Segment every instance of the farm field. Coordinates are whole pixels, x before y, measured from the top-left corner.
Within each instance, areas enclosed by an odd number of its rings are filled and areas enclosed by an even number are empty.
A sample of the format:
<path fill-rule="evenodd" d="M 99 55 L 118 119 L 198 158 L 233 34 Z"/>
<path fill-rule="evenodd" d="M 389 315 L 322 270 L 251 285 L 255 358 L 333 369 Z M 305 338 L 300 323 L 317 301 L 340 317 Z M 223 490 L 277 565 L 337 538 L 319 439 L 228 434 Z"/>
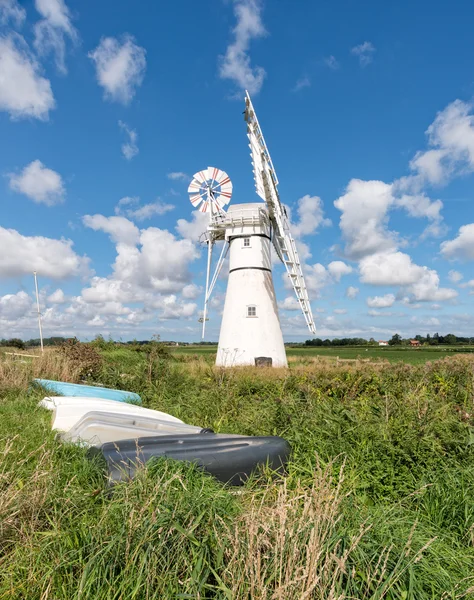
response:
<path fill-rule="evenodd" d="M 377 362 L 339 362 L 308 357 L 308 363 L 291 362 L 291 369 L 216 369 L 212 364 L 212 352 L 200 356 L 159 346 L 124 348 L 106 342 L 101 347 L 83 344 L 59 351 L 48 349 L 43 357 L 23 362 L 0 356 L 0 599 L 57 600 L 167 599 L 186 598 L 226 600 L 314 599 L 321 600 L 450 600 L 474 597 L 474 355 L 458 354 L 420 364 Z M 161 460 L 128 483 L 109 489 L 100 460 L 90 460 L 86 448 L 62 444 L 50 430 L 51 414 L 36 405 L 45 394 L 39 389 L 27 389 L 33 376 L 73 381 L 85 380 L 140 393 L 144 406 L 171 413 L 188 423 L 228 433 L 251 435 L 280 435 L 289 441 L 294 451 L 285 478 L 264 471 L 238 490 L 221 485 L 191 465 Z M 428 351 L 435 358 L 442 354 Z"/>
<path fill-rule="evenodd" d="M 287 347 L 286 350 L 290 365 L 298 362 L 295 358 L 302 359 L 316 357 L 326 357 L 330 359 L 343 359 L 380 360 L 386 360 L 390 362 L 397 362 L 401 361 L 413 364 L 419 364 L 444 357 L 453 353 L 468 353 L 474 351 L 474 347 L 470 346 L 462 347 L 441 346 L 437 347 L 408 348 L 404 347 L 331 347 Z M 193 345 L 191 346 L 180 346 L 172 349 L 172 353 L 178 356 L 183 355 L 201 355 L 206 356 L 215 355 L 218 345 Z"/>

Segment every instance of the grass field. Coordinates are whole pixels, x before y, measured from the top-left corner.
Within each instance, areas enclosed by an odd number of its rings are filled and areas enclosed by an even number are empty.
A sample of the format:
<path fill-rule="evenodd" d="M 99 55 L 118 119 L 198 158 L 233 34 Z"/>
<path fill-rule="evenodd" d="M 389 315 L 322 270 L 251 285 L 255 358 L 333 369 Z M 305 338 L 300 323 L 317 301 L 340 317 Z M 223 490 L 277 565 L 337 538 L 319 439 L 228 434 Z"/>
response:
<path fill-rule="evenodd" d="M 320 356 L 332 359 L 356 359 L 376 361 L 381 360 L 386 360 L 390 362 L 397 362 L 401 361 L 413 364 L 419 364 L 444 357 L 453 353 L 468 353 L 474 351 L 473 347 L 440 346 L 436 347 L 409 348 L 405 347 L 394 348 L 390 347 L 328 347 L 286 347 L 287 355 L 290 360 L 290 365 L 297 362 L 294 358 L 303 359 Z M 192 346 L 182 346 L 171 349 L 174 355 L 201 355 L 205 356 L 216 355 L 217 345 L 194 345 Z"/>
<path fill-rule="evenodd" d="M 48 351 L 39 359 L 19 361 L 0 359 L 0 599 L 20 600 L 219 599 L 226 600 L 350 600 L 450 600 L 474 597 L 474 355 L 456 355 L 423 364 L 319 361 L 293 362 L 290 369 L 218 369 L 212 366 L 212 354 L 195 357 L 178 350 L 169 357 L 157 347 L 147 352 L 108 345 L 99 352 L 84 346 L 73 352 Z M 85 448 L 62 444 L 50 430 L 50 414 L 36 405 L 45 393 L 28 387 L 33 376 L 76 381 L 83 379 L 140 393 L 145 406 L 169 412 L 189 423 L 223 432 L 251 435 L 281 435 L 289 441 L 294 452 L 284 479 L 263 471 L 236 493 L 189 465 L 162 460 L 141 473 L 137 479 L 109 490 L 101 463 L 89 459 Z"/>

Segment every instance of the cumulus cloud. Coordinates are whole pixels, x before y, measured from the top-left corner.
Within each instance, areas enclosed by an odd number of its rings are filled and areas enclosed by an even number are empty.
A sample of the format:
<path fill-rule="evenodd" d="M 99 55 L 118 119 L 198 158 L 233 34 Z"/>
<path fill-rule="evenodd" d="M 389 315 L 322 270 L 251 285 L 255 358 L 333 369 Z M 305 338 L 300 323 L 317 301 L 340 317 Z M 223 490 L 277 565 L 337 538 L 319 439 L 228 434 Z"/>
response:
<path fill-rule="evenodd" d="M 345 309 L 334 309 L 333 312 L 335 314 L 341 315 L 343 314 L 347 314 L 347 310 Z"/>
<path fill-rule="evenodd" d="M 386 253 L 378 253 L 364 258 L 360 263 L 359 268 L 362 282 L 374 285 L 391 285 L 402 286 L 414 301 L 443 301 L 455 298 L 459 294 L 453 289 L 439 287 L 440 281 L 436 271 L 425 266 L 420 266 L 413 263 L 410 256 L 401 252 L 390 252 Z"/>
<path fill-rule="evenodd" d="M 83 220 L 86 226 L 108 233 L 116 244 L 117 255 L 113 267 L 113 273 L 108 280 L 98 278 L 93 281 L 91 288 L 100 288 L 101 300 L 112 290 L 113 297 L 128 302 L 138 301 L 146 290 L 162 293 L 171 293 L 182 292 L 185 287 L 191 283 L 190 263 L 200 256 L 192 241 L 185 239 L 179 240 L 167 230 L 151 227 L 140 231 L 131 221 L 121 216 L 106 217 L 102 215 L 86 215 Z M 89 301 L 93 290 L 82 292 Z"/>
<path fill-rule="evenodd" d="M 84 225 L 96 231 L 102 231 L 109 234 L 111 238 L 114 242 L 133 246 L 138 243 L 140 232 L 136 225 L 124 217 L 120 216 L 116 216 L 106 217 L 100 214 L 93 215 L 85 215 L 82 220 Z"/>
<path fill-rule="evenodd" d="M 140 200 L 139 197 L 125 197 L 119 200 L 118 204 L 115 208 L 115 214 L 120 215 L 124 214 L 131 219 L 138 221 L 142 221 L 157 216 L 161 216 L 175 209 L 175 206 L 170 204 L 163 203 L 158 198 L 155 202 L 142 205 L 139 204 Z"/>
<path fill-rule="evenodd" d="M 66 297 L 63 290 L 59 288 L 47 297 L 47 302 L 51 304 L 64 304 L 66 301 Z"/>
<path fill-rule="evenodd" d="M 11 20 L 18 28 L 22 25 L 26 17 L 26 13 L 25 9 L 20 6 L 17 0 L 0 0 L 0 25 L 5 25 Z"/>
<path fill-rule="evenodd" d="M 17 175 L 13 174 L 9 174 L 9 186 L 14 191 L 24 194 L 37 203 L 43 203 L 50 206 L 63 202 L 65 195 L 65 188 L 60 174 L 51 169 L 45 167 L 41 161 L 35 160 L 28 165 Z"/>
<path fill-rule="evenodd" d="M 143 80 L 146 67 L 146 53 L 145 49 L 137 45 L 132 36 L 125 35 L 121 41 L 112 37 L 102 38 L 97 48 L 88 55 L 94 62 L 96 69 L 96 74 L 99 85 L 103 87 L 105 98 L 125 104 L 129 104 L 136 92 L 136 88 L 140 86 Z"/>
<path fill-rule="evenodd" d="M 426 151 L 418 152 L 410 163 L 411 168 L 416 172 L 421 179 L 432 184 L 439 184 L 446 183 L 454 175 L 460 172 L 472 172 L 474 168 L 474 124 L 473 105 L 457 100 L 438 113 L 434 121 L 428 128 L 427 133 L 431 148 Z"/>
<path fill-rule="evenodd" d="M 294 311 L 298 311 L 301 310 L 299 303 L 296 298 L 295 296 L 288 296 L 282 301 L 278 302 L 278 306 L 280 310 Z"/>
<path fill-rule="evenodd" d="M 25 236 L 14 230 L 0 227 L 0 247 L 2 251 L 0 255 L 0 277 L 17 277 L 37 271 L 38 275 L 58 279 L 85 274 L 88 270 L 89 258 L 78 256 L 72 249 L 73 244 L 72 240 L 46 238 L 41 236 Z"/>
<path fill-rule="evenodd" d="M 247 90 L 252 94 L 258 93 L 262 86 L 266 73 L 262 67 L 252 67 L 248 53 L 251 40 L 267 35 L 261 19 L 261 0 L 234 0 L 234 11 L 237 21 L 233 34 L 234 38 L 227 48 L 225 55 L 220 57 L 219 76 L 224 79 L 230 79 L 242 90 Z"/>
<path fill-rule="evenodd" d="M 51 52 L 54 54 L 57 68 L 59 72 L 65 74 L 67 71 L 65 63 L 65 55 L 66 47 L 65 38 L 67 37 L 75 44 L 78 39 L 78 34 L 71 22 L 69 9 L 63 0 L 35 0 L 35 5 L 36 9 L 41 15 L 43 19 L 36 23 L 34 27 L 35 38 L 34 45 L 37 51 L 41 55 L 46 55 Z"/>
<path fill-rule="evenodd" d="M 297 201 L 297 207 L 298 221 L 292 225 L 292 233 L 295 238 L 313 234 L 320 227 L 331 226 L 331 221 L 324 217 L 323 203 L 320 197 L 316 196 L 305 195 Z"/>
<path fill-rule="evenodd" d="M 118 123 L 120 128 L 124 131 L 127 137 L 127 141 L 122 144 L 121 149 L 123 155 L 125 159 L 130 160 L 139 153 L 137 142 L 138 136 L 135 130 L 131 129 L 123 122 L 120 119 Z"/>
<path fill-rule="evenodd" d="M 352 54 L 358 57 L 360 66 L 364 67 L 370 64 L 373 60 L 373 56 L 376 50 L 375 46 L 370 42 L 366 41 L 356 46 L 351 49 Z"/>
<path fill-rule="evenodd" d="M 474 223 L 459 227 L 458 235 L 452 240 L 446 241 L 441 244 L 441 253 L 443 257 L 449 259 L 470 260 L 474 259 Z"/>
<path fill-rule="evenodd" d="M 353 299 L 357 296 L 359 292 L 359 288 L 353 286 L 349 286 L 346 290 L 345 294 L 347 298 Z"/>
<path fill-rule="evenodd" d="M 201 235 L 206 231 L 209 224 L 209 214 L 198 211 L 193 211 L 192 216 L 192 220 L 188 221 L 184 219 L 178 219 L 176 229 L 183 238 L 196 242 L 198 242 Z"/>
<path fill-rule="evenodd" d="M 8 294 L 0 297 L 0 320 L 4 319 L 7 320 L 14 320 L 23 317 L 33 311 L 33 300 L 25 291 L 20 291 L 15 294 Z"/>
<path fill-rule="evenodd" d="M 383 296 L 368 297 L 366 300 L 367 305 L 372 308 L 382 308 L 391 307 L 394 303 L 396 298 L 394 294 L 386 294 Z"/>
<path fill-rule="evenodd" d="M 155 202 L 146 204 L 134 209 L 129 209 L 125 212 L 129 218 L 134 219 L 138 221 L 142 221 L 151 218 L 155 216 L 161 216 L 165 214 L 170 211 L 174 210 L 175 206 L 173 205 L 164 203 L 160 201 Z"/>
<path fill-rule="evenodd" d="M 346 264 L 342 261 L 332 261 L 328 266 L 328 270 L 331 275 L 336 282 L 339 282 L 342 276 L 350 274 L 353 270 L 351 266 Z"/>
<path fill-rule="evenodd" d="M 32 117 L 42 120 L 47 120 L 49 116 L 49 111 L 55 108 L 55 102 L 49 80 L 41 76 L 39 65 L 30 52 L 25 40 L 19 35 L 12 34 L 6 37 L 0 37 L 0 109 L 8 113 L 14 119 Z"/>
<path fill-rule="evenodd" d="M 350 258 L 356 260 L 383 250 L 395 249 L 397 242 L 397 233 L 387 231 L 387 213 L 394 200 L 392 193 L 392 186 L 381 181 L 367 181 L 352 179 L 349 183 L 344 194 L 334 202 L 335 207 L 341 211 L 340 226 L 343 236 L 346 241 L 345 254 Z"/>
<path fill-rule="evenodd" d="M 463 278 L 463 276 L 459 271 L 451 270 L 450 270 L 448 274 L 448 277 L 451 282 L 456 283 L 460 282 Z"/>

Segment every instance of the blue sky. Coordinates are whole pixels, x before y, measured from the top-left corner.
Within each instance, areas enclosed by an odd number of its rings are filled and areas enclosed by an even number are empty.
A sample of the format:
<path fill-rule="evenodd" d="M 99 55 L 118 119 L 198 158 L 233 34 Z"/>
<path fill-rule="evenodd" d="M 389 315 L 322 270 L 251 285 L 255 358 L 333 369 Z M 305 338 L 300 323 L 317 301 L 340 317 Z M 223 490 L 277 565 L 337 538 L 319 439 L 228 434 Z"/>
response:
<path fill-rule="evenodd" d="M 460 1 L 381 2 L 216 0 L 159 2 L 43 0 L 0 0 L 0 337 L 36 337 L 32 270 L 38 270 L 45 335 L 74 335 L 87 340 L 100 333 L 126 340 L 160 334 L 163 339 L 198 341 L 205 279 L 205 252 L 197 240 L 206 225 L 201 215 L 193 212 L 186 190 L 191 174 L 210 165 L 226 170 L 233 182 L 233 202 L 256 201 L 243 115 L 245 87 L 249 89 L 279 177 L 281 200 L 290 207 L 319 337 L 360 336 L 384 340 L 397 331 L 407 336 L 438 332 L 473 336 L 474 250 L 474 83 L 472 25 L 474 6 Z M 286 282 L 282 266 L 275 266 L 274 275 L 285 341 L 311 338 Z M 206 338 L 217 341 L 226 283 L 225 271 L 214 293 Z"/>

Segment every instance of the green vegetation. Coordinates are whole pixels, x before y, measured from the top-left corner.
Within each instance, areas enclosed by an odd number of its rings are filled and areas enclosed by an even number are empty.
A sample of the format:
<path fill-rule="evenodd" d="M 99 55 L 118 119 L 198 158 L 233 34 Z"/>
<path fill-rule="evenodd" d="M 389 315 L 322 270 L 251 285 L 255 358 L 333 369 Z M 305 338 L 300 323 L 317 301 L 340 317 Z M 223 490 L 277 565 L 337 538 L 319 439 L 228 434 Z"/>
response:
<path fill-rule="evenodd" d="M 342 360 L 384 361 L 395 362 L 401 361 L 416 364 L 420 364 L 441 358 L 452 353 L 469 353 L 474 352 L 474 347 L 463 347 L 439 346 L 415 348 L 400 346 L 381 347 L 377 346 L 359 347 L 325 347 L 303 346 L 287 346 L 286 350 L 290 364 L 301 364 L 310 363 L 314 357 L 325 357 L 334 360 L 338 357 Z M 184 356 L 192 356 L 196 357 L 205 356 L 209 357 L 209 361 L 214 358 L 217 351 L 217 345 L 191 345 L 170 348 L 170 352 L 177 357 Z"/>
<path fill-rule="evenodd" d="M 136 347 L 117 347 L 106 342 L 103 348 L 48 350 L 43 357 L 23 363 L 0 359 L 0 598 L 37 600 L 173 599 L 177 598 L 321 600 L 352 599 L 420 600 L 474 598 L 474 356 L 458 354 L 424 364 L 340 362 L 295 356 L 289 370 L 245 368 L 225 371 L 211 366 L 212 354 L 195 357 L 178 349 L 169 356 L 157 342 L 149 352 Z M 132 482 L 108 489 L 101 462 L 88 460 L 85 448 L 61 444 L 50 430 L 50 414 L 36 405 L 43 395 L 39 389 L 27 391 L 29 379 L 39 375 L 71 381 L 85 376 L 91 381 L 141 393 L 144 405 L 171 413 L 187 422 L 223 432 L 283 436 L 293 445 L 293 459 L 283 480 L 262 472 L 237 493 L 188 465 L 160 460 Z M 421 350 L 399 350 L 400 355 L 417 354 Z"/>

